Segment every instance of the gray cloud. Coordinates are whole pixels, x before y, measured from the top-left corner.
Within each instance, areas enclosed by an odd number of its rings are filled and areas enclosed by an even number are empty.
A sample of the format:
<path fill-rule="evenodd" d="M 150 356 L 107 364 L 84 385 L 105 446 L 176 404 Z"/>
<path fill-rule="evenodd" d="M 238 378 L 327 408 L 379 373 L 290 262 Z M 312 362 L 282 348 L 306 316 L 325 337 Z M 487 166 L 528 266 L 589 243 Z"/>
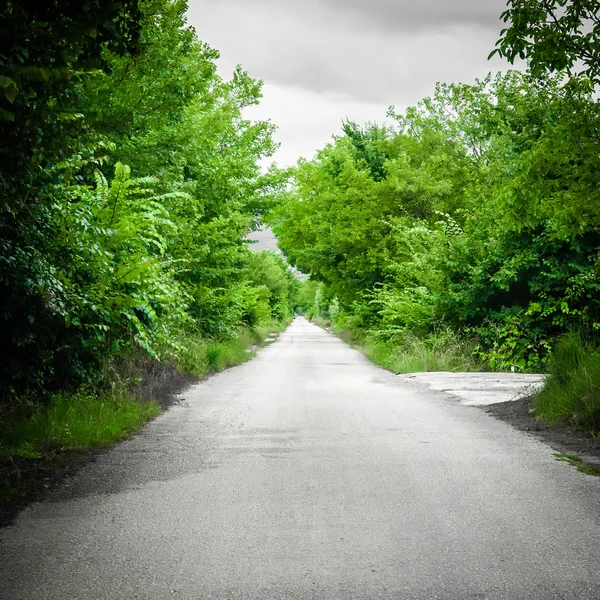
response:
<path fill-rule="evenodd" d="M 413 34 L 421 30 L 442 29 L 457 25 L 472 25 L 489 28 L 500 29 L 500 16 L 506 7 L 506 0 L 323 0 L 305 0 L 301 2 L 294 0 L 244 0 L 245 10 L 265 14 L 282 11 L 301 19 L 329 13 L 332 18 L 327 20 L 332 28 L 344 27 L 353 22 L 364 28 L 375 29 L 381 32 L 392 33 L 409 32 Z"/>
<path fill-rule="evenodd" d="M 323 94 L 335 94 L 358 101 L 388 103 L 411 103 L 430 93 L 436 81 L 460 81 L 483 75 L 494 67 L 485 61 L 495 42 L 498 31 L 474 24 L 468 15 L 489 16 L 495 0 L 466 0 L 443 3 L 452 6 L 436 12 L 432 7 L 443 4 L 438 0 L 425 0 L 418 4 L 373 0 L 369 2 L 328 0 L 318 3 L 314 0 L 298 3 L 276 0 L 221 0 L 217 3 L 197 0 L 191 3 L 190 19 L 197 27 L 201 37 L 223 52 L 223 64 L 230 71 L 238 61 L 253 75 L 274 84 L 297 87 Z M 377 7 L 387 7 L 399 20 L 403 14 L 414 21 L 411 31 L 394 31 L 390 24 L 393 18 L 385 19 L 386 13 Z M 388 30 L 364 26 L 364 19 L 359 17 L 370 13 L 378 15 L 382 22 L 388 22 Z M 427 6 L 440 23 L 442 14 L 450 13 L 454 16 L 441 27 L 429 27 L 436 19 L 427 19 Z"/>
<path fill-rule="evenodd" d="M 346 116 L 361 122 L 368 120 L 381 121 L 388 105 L 394 104 L 400 108 L 413 104 L 432 93 L 436 82 L 470 82 L 490 71 L 505 69 L 509 66 L 499 59 L 486 61 L 502 26 L 498 18 L 505 7 L 505 0 L 307 0 L 301 2 L 287 0 L 190 0 L 189 21 L 197 30 L 200 38 L 221 51 L 220 70 L 227 78 L 238 62 L 253 76 L 265 80 L 265 97 L 253 118 L 270 118 L 281 128 L 277 138 L 283 143 L 279 158 L 285 165 L 301 154 L 307 156 L 338 132 L 341 120 Z"/>
<path fill-rule="evenodd" d="M 453 25 L 470 24 L 489 27 L 496 27 L 506 4 L 506 0 L 373 0 L 366 2 L 359 0 L 325 0 L 324 4 L 338 10 L 352 10 L 371 22 L 380 25 L 383 29 L 395 31 L 448 27 Z"/>

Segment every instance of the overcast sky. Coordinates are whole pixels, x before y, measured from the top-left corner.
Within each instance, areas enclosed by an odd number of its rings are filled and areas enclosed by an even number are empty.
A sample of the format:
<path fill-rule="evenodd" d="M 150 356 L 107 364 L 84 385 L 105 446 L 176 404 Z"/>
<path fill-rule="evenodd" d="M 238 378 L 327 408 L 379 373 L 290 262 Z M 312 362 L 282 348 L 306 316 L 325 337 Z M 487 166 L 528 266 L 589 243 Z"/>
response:
<path fill-rule="evenodd" d="M 502 27 L 499 19 L 507 0 L 189 0 L 189 24 L 195 27 L 201 39 L 220 51 L 219 72 L 228 79 L 238 63 L 254 77 L 264 80 L 263 101 L 248 112 L 249 118 L 272 120 L 279 128 L 276 138 L 282 145 L 275 158 L 280 165 L 294 164 L 300 156 L 310 157 L 340 131 L 341 121 L 346 118 L 362 123 L 369 121 L 383 122 L 388 106 L 394 104 L 399 111 L 431 94 L 436 82 L 471 82 L 491 71 L 506 70 L 508 65 L 499 59 L 487 60 Z"/>

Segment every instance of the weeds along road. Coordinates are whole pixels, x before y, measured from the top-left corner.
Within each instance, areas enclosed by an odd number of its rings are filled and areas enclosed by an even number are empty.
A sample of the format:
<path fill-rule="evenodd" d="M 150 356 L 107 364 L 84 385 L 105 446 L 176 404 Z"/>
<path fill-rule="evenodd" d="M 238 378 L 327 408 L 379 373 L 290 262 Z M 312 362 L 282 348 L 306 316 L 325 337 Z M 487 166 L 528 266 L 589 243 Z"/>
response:
<path fill-rule="evenodd" d="M 341 600 L 600 599 L 600 479 L 580 474 L 571 466 L 554 460 L 552 449 L 473 407 L 466 407 L 437 395 L 413 391 L 331 335 L 298 318 L 276 343 L 262 350 L 256 359 L 190 388 L 183 402 L 156 420 L 139 435 L 102 456 L 54 494 L 51 501 L 31 507 L 3 534 L 0 549 L 0 596 L 6 600 L 183 599 L 337 599 Z"/>

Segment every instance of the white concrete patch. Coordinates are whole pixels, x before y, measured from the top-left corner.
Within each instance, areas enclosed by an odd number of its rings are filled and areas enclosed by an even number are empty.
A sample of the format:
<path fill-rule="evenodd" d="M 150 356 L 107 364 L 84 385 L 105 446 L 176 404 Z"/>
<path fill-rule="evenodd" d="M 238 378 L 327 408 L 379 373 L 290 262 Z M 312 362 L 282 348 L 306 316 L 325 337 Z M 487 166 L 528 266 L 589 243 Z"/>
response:
<path fill-rule="evenodd" d="M 402 374 L 397 377 L 409 383 L 425 384 L 429 389 L 446 393 L 460 400 L 461 404 L 472 406 L 480 406 L 516 400 L 539 390 L 543 385 L 546 375 L 537 374 L 493 373 L 435 372 Z"/>

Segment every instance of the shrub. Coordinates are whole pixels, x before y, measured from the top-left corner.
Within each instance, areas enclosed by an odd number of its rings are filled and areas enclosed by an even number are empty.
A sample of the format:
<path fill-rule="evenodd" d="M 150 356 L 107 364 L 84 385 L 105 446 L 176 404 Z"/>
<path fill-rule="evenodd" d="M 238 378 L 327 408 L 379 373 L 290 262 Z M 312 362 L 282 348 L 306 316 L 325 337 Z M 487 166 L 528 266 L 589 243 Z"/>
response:
<path fill-rule="evenodd" d="M 537 395 L 535 401 L 535 416 L 556 422 L 566 422 L 579 428 L 595 432 L 600 430 L 600 349 L 594 341 L 584 338 L 578 333 L 569 333 L 559 341 L 549 363 L 549 377 L 544 387 Z"/>

